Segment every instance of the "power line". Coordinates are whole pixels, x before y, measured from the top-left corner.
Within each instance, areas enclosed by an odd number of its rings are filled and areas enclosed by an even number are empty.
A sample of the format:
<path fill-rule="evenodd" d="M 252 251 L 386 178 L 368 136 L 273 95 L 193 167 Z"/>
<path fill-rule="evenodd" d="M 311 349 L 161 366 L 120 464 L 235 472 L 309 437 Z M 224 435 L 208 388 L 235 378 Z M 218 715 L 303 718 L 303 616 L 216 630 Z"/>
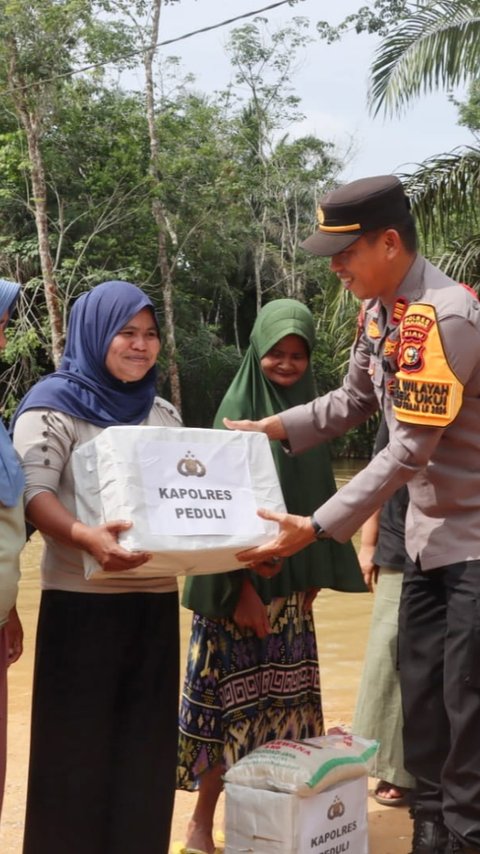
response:
<path fill-rule="evenodd" d="M 112 65 L 119 61 L 131 58 L 147 51 L 152 50 L 184 40 L 200 34 L 214 30 L 228 25 L 240 20 L 248 18 L 284 5 L 293 5 L 297 2 L 303 2 L 303 0 L 278 0 L 278 1 L 263 7 L 219 22 L 184 34 L 177 37 L 157 42 L 157 43 L 122 54 L 113 59 L 107 60 L 81 67 L 81 68 L 58 74 L 51 77 L 42 79 L 43 84 L 70 77 L 108 65 Z M 20 91 L 24 91 L 39 85 L 36 81 L 24 85 L 12 87 L 7 90 L 0 91 L 0 95 Z"/>

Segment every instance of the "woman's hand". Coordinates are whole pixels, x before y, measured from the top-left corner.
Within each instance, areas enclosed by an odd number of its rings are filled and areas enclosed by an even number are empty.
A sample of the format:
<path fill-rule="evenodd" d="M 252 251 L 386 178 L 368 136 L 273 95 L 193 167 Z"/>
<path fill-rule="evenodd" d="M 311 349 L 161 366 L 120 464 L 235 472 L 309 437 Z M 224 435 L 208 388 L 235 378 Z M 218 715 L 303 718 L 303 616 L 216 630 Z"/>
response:
<path fill-rule="evenodd" d="M 91 554 L 105 571 L 117 572 L 138 567 L 150 560 L 152 555 L 146 551 L 130 552 L 118 544 L 118 535 L 131 527 L 132 523 L 124 520 L 116 520 L 97 526 L 89 526 L 79 521 L 58 499 L 56 495 L 48 492 L 40 492 L 32 498 L 26 507 L 28 519 L 43 533 L 70 547 L 86 551 Z"/>
<path fill-rule="evenodd" d="M 269 559 L 252 565 L 248 568 L 264 578 L 270 579 L 276 576 L 281 570 L 283 563 L 283 559 L 278 557 L 273 557 Z"/>
<path fill-rule="evenodd" d="M 382 509 L 378 509 L 366 520 L 361 529 L 360 546 L 358 553 L 358 558 L 365 584 L 370 592 L 373 592 L 375 582 L 377 584 L 379 568 L 374 561 L 374 555 L 379 535 L 381 510 Z"/>
<path fill-rule="evenodd" d="M 364 579 L 365 584 L 370 592 L 373 592 L 374 586 L 378 579 L 378 574 L 379 568 L 373 559 L 376 546 L 374 545 L 361 545 L 358 554 L 358 558 L 360 566 Z"/>
<path fill-rule="evenodd" d="M 321 588 L 311 588 L 306 591 L 303 603 L 303 611 L 306 613 L 312 609 L 313 603 L 315 599 Z"/>
<path fill-rule="evenodd" d="M 263 638 L 271 633 L 271 628 L 266 607 L 250 581 L 247 577 L 243 582 L 239 599 L 232 618 L 240 630 L 251 629 L 259 638 Z"/>
<path fill-rule="evenodd" d="M 8 621 L 5 627 L 8 653 L 8 666 L 17 661 L 23 653 L 23 628 L 16 609 L 14 606 L 9 612 Z"/>
<path fill-rule="evenodd" d="M 118 535 L 131 527 L 132 523 L 124 520 L 115 520 L 96 527 L 90 527 L 76 521 L 72 529 L 72 534 L 78 547 L 90 553 L 104 570 L 114 572 L 136 568 L 148 562 L 152 557 L 151 553 L 143 551 L 129 552 L 118 543 Z"/>

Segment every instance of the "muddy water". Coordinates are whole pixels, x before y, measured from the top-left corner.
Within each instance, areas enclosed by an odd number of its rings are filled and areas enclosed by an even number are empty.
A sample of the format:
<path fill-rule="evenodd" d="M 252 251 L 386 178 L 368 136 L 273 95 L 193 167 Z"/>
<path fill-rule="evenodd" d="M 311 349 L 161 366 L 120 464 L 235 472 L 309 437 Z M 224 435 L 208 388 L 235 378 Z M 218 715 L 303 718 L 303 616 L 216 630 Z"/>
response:
<path fill-rule="evenodd" d="M 23 553 L 19 609 L 25 632 L 24 654 L 18 663 L 13 666 L 9 675 L 9 741 L 6 791 L 0 830 L 0 854 L 21 854 L 28 752 L 31 682 L 35 630 L 39 597 L 39 560 L 42 539 L 36 534 Z M 327 725 L 350 725 L 365 647 L 372 602 L 371 594 L 341 594 L 331 591 L 322 591 L 315 601 L 314 611 L 320 660 L 324 711 Z M 369 797 L 370 854 L 407 854 L 409 847 L 410 824 L 406 810 L 380 807 Z M 179 792 L 176 803 L 172 839 L 182 839 L 194 802 L 194 795 Z M 190 613 L 182 609 L 181 624 L 182 660 L 184 665 L 191 617 Z M 345 463 L 337 471 L 339 485 L 351 476 L 357 466 Z M 223 803 L 218 808 L 218 827 L 222 825 Z"/>

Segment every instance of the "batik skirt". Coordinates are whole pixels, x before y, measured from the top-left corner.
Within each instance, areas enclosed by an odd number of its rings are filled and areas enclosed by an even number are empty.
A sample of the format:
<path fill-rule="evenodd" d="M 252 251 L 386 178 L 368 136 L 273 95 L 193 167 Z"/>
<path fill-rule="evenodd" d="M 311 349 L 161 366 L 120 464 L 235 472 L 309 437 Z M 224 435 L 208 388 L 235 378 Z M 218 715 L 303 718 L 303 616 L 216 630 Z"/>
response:
<path fill-rule="evenodd" d="M 261 640 L 250 630 L 240 631 L 232 620 L 227 618 L 211 619 L 194 614 L 189 649 L 186 674 L 181 703 L 177 787 L 192 791 L 198 788 L 199 777 L 206 770 L 220 764 L 227 768 L 258 746 L 276 738 L 301 739 L 321 735 L 323 728 L 318 659 L 312 612 L 303 612 L 304 593 L 273 601 L 269 607 L 271 634 Z"/>

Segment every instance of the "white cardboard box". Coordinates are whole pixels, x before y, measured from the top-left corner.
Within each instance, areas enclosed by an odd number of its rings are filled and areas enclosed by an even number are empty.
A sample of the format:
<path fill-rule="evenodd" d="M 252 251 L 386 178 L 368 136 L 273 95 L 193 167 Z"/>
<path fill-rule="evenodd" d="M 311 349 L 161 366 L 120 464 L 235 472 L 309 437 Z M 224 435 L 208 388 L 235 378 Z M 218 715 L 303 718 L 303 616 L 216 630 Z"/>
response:
<path fill-rule="evenodd" d="M 275 537 L 278 530 L 277 523 L 260 519 L 255 512 L 261 507 L 284 512 L 285 507 L 268 439 L 264 434 L 188 428 L 115 426 L 103 430 L 98 436 L 78 447 L 72 455 L 78 518 L 90 525 L 97 525 L 109 520 L 124 519 L 133 522 L 132 527 L 118 538 L 121 545 L 129 551 L 146 550 L 154 553 L 153 560 L 128 574 L 167 575 L 213 573 L 241 567 L 234 554 L 245 548 L 264 543 Z M 85 573 L 87 577 L 102 571 L 93 558 L 85 553 Z"/>
<path fill-rule="evenodd" d="M 303 798 L 296 795 L 225 783 L 225 854 L 320 854 L 368 854 L 368 818 L 367 809 L 368 777 L 364 777 L 340 783 L 318 794 Z"/>

